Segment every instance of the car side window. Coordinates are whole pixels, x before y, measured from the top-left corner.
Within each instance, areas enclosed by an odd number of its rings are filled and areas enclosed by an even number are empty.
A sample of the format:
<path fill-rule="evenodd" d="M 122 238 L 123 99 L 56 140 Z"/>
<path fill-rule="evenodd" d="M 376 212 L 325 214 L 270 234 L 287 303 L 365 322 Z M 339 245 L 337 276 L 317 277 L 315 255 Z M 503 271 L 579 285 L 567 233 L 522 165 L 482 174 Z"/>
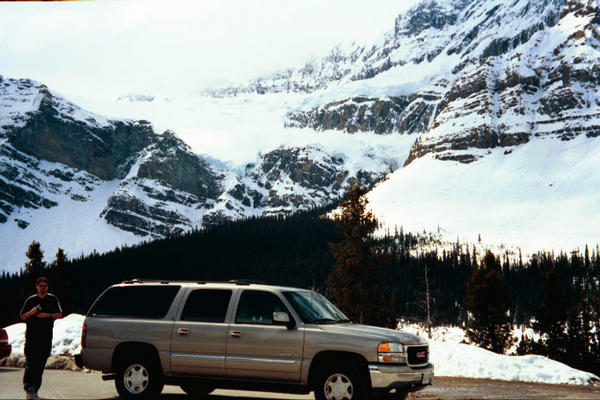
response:
<path fill-rule="evenodd" d="M 94 316 L 132 317 L 158 319 L 164 318 L 181 286 L 147 286 L 117 286 L 109 288 L 94 304 L 88 314 Z"/>
<path fill-rule="evenodd" d="M 232 290 L 220 289 L 200 289 L 192 291 L 188 297 L 181 316 L 181 320 L 203 322 L 224 323 L 227 311 L 232 294 Z"/>
<path fill-rule="evenodd" d="M 273 325 L 273 312 L 288 312 L 284 304 L 275 294 L 265 291 L 245 290 L 241 295 L 237 310 L 235 322 L 243 324 L 254 324 Z"/>

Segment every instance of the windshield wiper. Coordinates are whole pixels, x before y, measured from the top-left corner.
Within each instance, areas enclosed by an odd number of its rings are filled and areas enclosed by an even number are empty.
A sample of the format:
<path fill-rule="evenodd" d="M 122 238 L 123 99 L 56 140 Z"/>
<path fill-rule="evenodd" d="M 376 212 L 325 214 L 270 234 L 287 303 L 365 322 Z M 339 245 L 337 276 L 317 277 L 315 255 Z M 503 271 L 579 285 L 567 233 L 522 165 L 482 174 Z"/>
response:
<path fill-rule="evenodd" d="M 340 319 L 336 321 L 339 323 L 351 323 L 352 321 L 348 319 Z"/>
<path fill-rule="evenodd" d="M 310 323 L 317 324 L 333 324 L 338 322 L 339 321 L 331 318 L 323 318 L 319 319 L 311 320 Z"/>

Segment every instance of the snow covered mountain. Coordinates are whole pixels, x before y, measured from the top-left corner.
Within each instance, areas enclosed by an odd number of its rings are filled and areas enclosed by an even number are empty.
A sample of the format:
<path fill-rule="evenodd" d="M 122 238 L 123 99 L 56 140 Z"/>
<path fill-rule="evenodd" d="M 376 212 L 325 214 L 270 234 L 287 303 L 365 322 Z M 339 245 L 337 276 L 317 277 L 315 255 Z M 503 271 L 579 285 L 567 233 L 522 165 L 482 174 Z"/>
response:
<path fill-rule="evenodd" d="M 351 133 L 411 135 L 414 140 L 405 164 L 370 194 L 374 211 L 388 226 L 401 225 L 411 230 L 435 230 L 440 227 L 458 237 L 473 241 L 481 234 L 488 241 L 516 243 L 530 251 L 546 248 L 570 250 L 600 241 L 600 197 L 595 189 L 600 183 L 599 169 L 600 101 L 597 88 L 600 83 L 600 9 L 597 0 L 450 0 L 444 1 L 426 0 L 396 18 L 393 28 L 371 47 L 354 45 L 334 49 L 330 54 L 301 68 L 258 79 L 245 86 L 211 91 L 214 96 L 241 96 L 245 93 L 305 93 L 304 101 L 286 115 L 285 126 L 328 132 L 334 130 Z"/>
<path fill-rule="evenodd" d="M 406 163 L 430 153 L 440 159 L 472 162 L 482 155 L 481 149 L 513 146 L 528 142 L 530 138 L 549 135 L 568 140 L 582 133 L 590 137 L 599 136 L 597 86 L 600 81 L 600 43 L 598 6 L 596 0 L 553 0 L 483 1 L 451 0 L 447 1 L 424 1 L 395 20 L 394 28 L 371 47 L 352 46 L 344 50 L 337 48 L 329 55 L 300 69 L 257 80 L 247 86 L 212 91 L 214 95 L 234 95 L 251 92 L 263 93 L 293 91 L 313 92 L 324 89 L 306 100 L 307 107 L 289 113 L 286 125 L 292 127 L 308 127 L 319 130 L 368 131 L 380 133 L 423 133 L 415 144 Z M 320 99 L 336 100 L 319 104 Z"/>
<path fill-rule="evenodd" d="M 84 110 L 35 81 L 0 78 L 0 244 L 1 251 L 0 268 L 13 269 L 20 267 L 30 240 L 45 240 L 48 248 L 65 247 L 70 256 L 169 235 L 230 218 L 292 212 L 335 199 L 353 179 L 369 187 L 393 172 L 370 193 L 372 207 L 387 226 L 403 225 L 406 230 L 443 230 L 453 238 L 507 243 L 533 250 L 544 248 L 570 249 L 600 241 L 600 194 L 594 188 L 599 187 L 600 113 L 600 20 L 598 0 L 426 0 L 390 21 L 390 30 L 372 45 L 338 46 L 321 59 L 235 87 L 204 90 L 193 98 L 161 97 L 156 94 L 129 94 L 104 109 L 104 113 L 139 119 L 107 118 Z M 189 127 L 216 135 L 239 132 L 231 141 L 240 148 L 255 142 L 281 143 L 237 163 L 212 152 L 211 157 L 199 155 L 198 146 L 183 140 L 172 131 L 156 134 L 157 124 L 183 133 Z M 220 128 L 234 121 L 229 131 Z"/>
<path fill-rule="evenodd" d="M 255 215 L 288 213 L 327 203 L 339 197 L 350 182 L 357 181 L 369 187 L 390 169 L 385 159 L 374 159 L 364 171 L 351 155 L 331 154 L 318 145 L 299 147 L 281 147 L 257 156 L 256 162 L 233 168 L 214 159 L 197 155 L 171 130 L 158 135 L 149 121 L 107 118 L 85 111 L 38 82 L 0 78 L 0 246 L 0 267 L 11 270 L 17 269 L 22 263 L 27 244 L 34 240 L 41 241 L 45 248 L 63 247 L 72 255 L 110 249 L 120 245 L 175 234 L 222 220 Z"/>

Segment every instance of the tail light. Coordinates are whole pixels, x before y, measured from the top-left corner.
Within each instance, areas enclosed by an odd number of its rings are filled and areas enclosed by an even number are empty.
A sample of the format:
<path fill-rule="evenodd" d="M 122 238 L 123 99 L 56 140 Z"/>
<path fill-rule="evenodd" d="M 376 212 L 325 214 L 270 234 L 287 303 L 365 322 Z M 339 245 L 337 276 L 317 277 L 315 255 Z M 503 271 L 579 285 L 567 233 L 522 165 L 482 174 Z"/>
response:
<path fill-rule="evenodd" d="M 85 320 L 82 326 L 81 339 L 81 345 L 82 349 L 86 347 L 86 340 L 87 326 Z"/>
<path fill-rule="evenodd" d="M 6 330 L 2 329 L 0 329 L 0 342 L 4 343 L 8 343 L 8 336 Z"/>

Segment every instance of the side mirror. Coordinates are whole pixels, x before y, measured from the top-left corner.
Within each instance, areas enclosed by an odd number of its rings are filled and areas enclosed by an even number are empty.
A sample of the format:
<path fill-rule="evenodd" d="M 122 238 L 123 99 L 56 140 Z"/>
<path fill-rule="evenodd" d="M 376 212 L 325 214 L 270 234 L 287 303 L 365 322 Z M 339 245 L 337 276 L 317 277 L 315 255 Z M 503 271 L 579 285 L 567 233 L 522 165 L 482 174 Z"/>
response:
<path fill-rule="evenodd" d="M 291 320 L 289 314 L 286 312 L 274 312 L 273 315 L 273 322 L 278 325 L 284 325 L 288 327 L 288 329 L 291 329 L 294 325 L 294 324 Z"/>

